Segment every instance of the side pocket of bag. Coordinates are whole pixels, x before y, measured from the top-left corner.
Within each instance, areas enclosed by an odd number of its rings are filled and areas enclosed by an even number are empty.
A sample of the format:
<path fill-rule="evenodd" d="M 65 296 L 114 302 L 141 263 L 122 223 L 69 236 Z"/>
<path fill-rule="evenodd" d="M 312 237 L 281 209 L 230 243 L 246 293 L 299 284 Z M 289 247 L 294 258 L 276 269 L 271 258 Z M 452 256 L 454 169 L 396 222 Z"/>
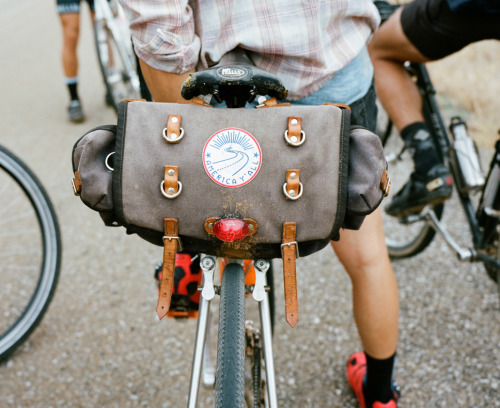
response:
<path fill-rule="evenodd" d="M 349 148 L 348 185 L 346 215 L 344 219 L 343 228 L 356 230 L 360 228 L 365 216 L 371 213 L 380 205 L 382 200 L 388 191 L 389 185 L 389 180 L 387 176 L 387 163 L 385 158 L 382 144 L 378 136 L 366 128 L 357 126 L 352 126 L 350 131 Z"/>
<path fill-rule="evenodd" d="M 114 209 L 113 196 L 113 152 L 115 151 L 116 131 L 116 125 L 99 126 L 91 130 L 81 137 L 74 145 L 72 155 L 73 170 L 75 174 L 74 184 L 76 193 L 80 196 L 82 202 L 90 208 L 98 212 L 106 225 L 117 225 Z"/>

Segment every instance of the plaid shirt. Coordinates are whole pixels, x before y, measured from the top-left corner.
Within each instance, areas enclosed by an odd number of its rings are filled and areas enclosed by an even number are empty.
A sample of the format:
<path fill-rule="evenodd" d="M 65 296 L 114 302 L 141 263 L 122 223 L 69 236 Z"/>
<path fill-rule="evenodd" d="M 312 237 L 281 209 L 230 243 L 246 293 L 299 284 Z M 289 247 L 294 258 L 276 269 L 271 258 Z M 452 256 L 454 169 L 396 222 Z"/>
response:
<path fill-rule="evenodd" d="M 278 75 L 289 91 L 289 99 L 296 100 L 315 92 L 328 82 L 336 73 L 352 61 L 364 47 L 379 23 L 379 15 L 371 0 L 151 0 L 119 0 L 129 20 L 136 54 L 151 67 L 171 73 L 182 73 L 197 67 L 205 68 L 214 64 L 226 53 L 238 46 L 247 49 L 252 60 L 260 68 Z"/>

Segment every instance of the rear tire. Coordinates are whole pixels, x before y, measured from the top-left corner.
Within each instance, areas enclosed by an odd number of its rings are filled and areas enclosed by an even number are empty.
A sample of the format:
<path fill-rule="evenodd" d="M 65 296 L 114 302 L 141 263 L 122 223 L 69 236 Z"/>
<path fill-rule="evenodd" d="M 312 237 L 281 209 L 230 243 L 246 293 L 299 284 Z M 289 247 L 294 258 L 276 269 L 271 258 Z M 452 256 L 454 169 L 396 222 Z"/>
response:
<path fill-rule="evenodd" d="M 222 277 L 220 300 L 219 325 L 217 356 L 216 395 L 216 408 L 245 408 L 245 294 L 244 271 L 242 265 L 231 263 L 225 267 Z"/>

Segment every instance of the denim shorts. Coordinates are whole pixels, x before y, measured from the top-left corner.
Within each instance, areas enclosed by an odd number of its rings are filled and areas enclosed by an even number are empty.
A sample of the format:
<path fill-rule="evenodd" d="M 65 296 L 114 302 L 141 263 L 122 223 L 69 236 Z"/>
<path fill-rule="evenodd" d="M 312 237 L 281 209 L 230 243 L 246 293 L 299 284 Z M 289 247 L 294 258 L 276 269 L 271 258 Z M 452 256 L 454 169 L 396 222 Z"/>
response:
<path fill-rule="evenodd" d="M 59 14 L 74 13 L 79 13 L 80 9 L 80 0 L 57 0 L 57 10 Z M 94 11 L 94 0 L 86 0 L 89 5 L 90 9 L 90 10 Z"/>
<path fill-rule="evenodd" d="M 349 105 L 351 109 L 351 125 L 362 126 L 370 130 L 375 133 L 376 129 L 378 109 L 376 103 L 376 93 L 373 79 L 365 95 L 360 98 Z M 328 82 L 327 85 L 316 92 L 298 101 L 293 101 L 287 100 L 282 102 L 288 102 L 294 105 L 306 105 L 311 106 L 318 105 L 322 105 L 326 102 L 332 102 L 331 98 L 328 97 L 329 93 L 327 92 Z M 220 108 L 225 108 L 226 106 L 225 102 L 218 103 L 213 98 L 210 105 Z M 259 102 L 254 102 L 251 104 L 247 104 L 246 108 L 254 108 Z M 338 103 L 342 103 L 342 101 L 337 101 Z"/>
<path fill-rule="evenodd" d="M 376 130 L 377 116 L 376 93 L 373 80 L 365 95 L 349 105 L 351 109 L 351 124 L 365 127 L 373 132 L 377 131 Z M 306 102 L 302 103 L 303 100 L 295 101 L 289 101 L 293 104 L 301 105 L 321 105 L 325 102 L 331 102 L 331 100 L 326 100 L 323 98 L 314 98 L 315 94 L 313 94 L 308 96 Z"/>

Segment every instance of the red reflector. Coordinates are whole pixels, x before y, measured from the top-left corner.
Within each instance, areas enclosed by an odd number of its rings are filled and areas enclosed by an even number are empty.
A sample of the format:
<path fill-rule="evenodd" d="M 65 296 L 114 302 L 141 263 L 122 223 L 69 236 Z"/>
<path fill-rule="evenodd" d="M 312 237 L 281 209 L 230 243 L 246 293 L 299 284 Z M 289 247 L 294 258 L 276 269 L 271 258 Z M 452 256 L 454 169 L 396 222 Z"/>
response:
<path fill-rule="evenodd" d="M 214 225 L 213 230 L 216 237 L 225 242 L 232 242 L 240 240 L 244 238 L 248 235 L 249 229 L 248 225 L 244 221 L 237 219 L 227 218 L 217 221 Z"/>

